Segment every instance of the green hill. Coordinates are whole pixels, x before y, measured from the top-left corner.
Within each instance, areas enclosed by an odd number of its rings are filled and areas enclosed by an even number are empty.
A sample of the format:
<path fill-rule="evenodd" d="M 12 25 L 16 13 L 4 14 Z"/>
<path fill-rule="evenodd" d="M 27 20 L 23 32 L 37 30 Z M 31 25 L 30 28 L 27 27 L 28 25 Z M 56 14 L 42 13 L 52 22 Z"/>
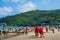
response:
<path fill-rule="evenodd" d="M 60 10 L 59 9 L 57 10 L 35 10 L 26 12 L 12 16 L 8 16 L 6 17 L 0 18 L 0 24 L 2 22 L 6 22 L 8 26 L 9 25 L 20 25 L 24 26 L 25 25 L 30 25 L 28 26 L 33 25 L 37 25 L 43 23 L 49 23 L 50 25 L 54 24 L 55 20 L 56 21 L 60 22 Z"/>

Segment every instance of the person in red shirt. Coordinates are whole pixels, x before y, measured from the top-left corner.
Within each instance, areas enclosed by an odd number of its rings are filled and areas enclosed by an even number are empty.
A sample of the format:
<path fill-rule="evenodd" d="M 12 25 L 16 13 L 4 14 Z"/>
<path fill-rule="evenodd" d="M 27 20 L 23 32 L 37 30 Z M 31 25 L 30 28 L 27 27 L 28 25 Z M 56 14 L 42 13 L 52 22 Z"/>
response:
<path fill-rule="evenodd" d="M 39 37 L 39 27 L 37 26 L 35 26 L 35 37 Z"/>
<path fill-rule="evenodd" d="M 26 36 L 28 33 L 28 27 L 26 27 Z"/>
<path fill-rule="evenodd" d="M 41 38 L 43 35 L 43 28 L 44 27 L 40 26 L 39 31 Z"/>

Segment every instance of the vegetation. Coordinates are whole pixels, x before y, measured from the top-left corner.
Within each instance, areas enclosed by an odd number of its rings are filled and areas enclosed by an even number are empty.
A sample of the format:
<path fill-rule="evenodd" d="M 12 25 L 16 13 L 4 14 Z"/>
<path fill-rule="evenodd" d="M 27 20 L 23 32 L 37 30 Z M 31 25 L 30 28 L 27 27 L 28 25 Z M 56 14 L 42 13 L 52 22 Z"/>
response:
<path fill-rule="evenodd" d="M 8 16 L 6 17 L 0 18 L 0 24 L 2 22 L 6 22 L 8 26 L 9 25 L 19 25 L 23 26 L 26 25 L 30 26 L 37 25 L 44 23 L 50 23 L 48 24 L 52 25 L 56 22 L 59 22 L 60 24 L 60 10 L 59 9 L 57 10 L 34 10 L 26 12 L 12 16 Z"/>

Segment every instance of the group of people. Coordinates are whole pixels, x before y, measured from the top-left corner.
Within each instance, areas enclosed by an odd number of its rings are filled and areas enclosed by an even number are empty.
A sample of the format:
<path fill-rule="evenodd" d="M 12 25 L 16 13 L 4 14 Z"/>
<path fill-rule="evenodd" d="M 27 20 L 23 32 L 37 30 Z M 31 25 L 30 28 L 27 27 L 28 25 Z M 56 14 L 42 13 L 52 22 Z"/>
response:
<path fill-rule="evenodd" d="M 41 26 L 36 26 L 35 29 L 35 37 L 39 37 L 39 33 L 42 38 L 43 34 L 43 27 Z"/>
<path fill-rule="evenodd" d="M 43 37 L 44 34 L 44 31 L 46 32 L 48 32 L 48 28 L 46 27 L 46 29 L 44 30 L 44 28 L 42 26 L 37 26 L 35 27 L 35 37 L 39 37 L 39 34 L 41 38 Z M 43 31 L 44 30 L 44 31 Z"/>
<path fill-rule="evenodd" d="M 4 30 L 0 30 L 0 40 L 4 39 L 2 38 L 7 38 L 9 34 L 8 33 L 8 32 Z"/>
<path fill-rule="evenodd" d="M 44 30 L 43 32 L 44 28 L 44 27 L 40 25 L 38 26 L 36 26 L 34 27 L 35 37 L 39 37 L 40 35 L 41 38 L 45 36 L 43 36 L 44 34 Z M 5 31 L 6 30 L 1 31 L 0 29 L 0 35 L 3 34 L 4 34 L 5 37 L 8 37 L 8 33 L 10 33 Z M 26 34 L 27 36 L 28 32 L 28 27 L 24 27 L 23 30 L 24 34 Z M 45 26 L 45 30 L 47 33 L 49 28 L 47 26 L 46 28 Z M 52 28 L 52 32 L 55 33 L 54 30 L 54 28 Z M 11 28 L 10 29 L 11 31 Z M 19 29 L 19 31 L 20 31 L 20 30 Z"/>
<path fill-rule="evenodd" d="M 23 27 L 22 29 L 24 34 L 26 34 L 27 36 L 28 32 L 28 27 Z"/>
<path fill-rule="evenodd" d="M 3 33 L 4 37 L 8 37 L 8 32 L 4 30 L 2 32 L 0 29 L 0 35 L 2 35 Z"/>
<path fill-rule="evenodd" d="M 40 25 L 40 26 L 35 26 L 35 37 L 39 37 L 40 36 L 42 38 L 42 37 L 45 37 L 43 36 L 44 35 L 44 33 L 47 33 L 49 29 L 48 27 L 45 27 L 45 30 L 44 30 L 44 27 Z M 51 28 L 52 33 L 55 33 L 55 30 L 54 27 Z M 45 31 L 45 32 L 44 32 Z"/>

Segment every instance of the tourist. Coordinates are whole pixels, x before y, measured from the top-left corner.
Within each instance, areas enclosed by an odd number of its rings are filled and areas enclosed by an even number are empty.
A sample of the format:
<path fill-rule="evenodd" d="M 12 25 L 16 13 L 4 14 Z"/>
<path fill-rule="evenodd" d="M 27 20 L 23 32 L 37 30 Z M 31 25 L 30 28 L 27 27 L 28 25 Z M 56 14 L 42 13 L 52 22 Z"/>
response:
<path fill-rule="evenodd" d="M 46 32 L 48 32 L 48 28 L 46 26 Z"/>
<path fill-rule="evenodd" d="M 23 32 L 25 35 L 26 30 L 25 26 L 24 28 L 23 26 Z"/>
<path fill-rule="evenodd" d="M 28 27 L 26 27 L 26 36 L 28 33 Z"/>
<path fill-rule="evenodd" d="M 39 37 L 39 27 L 37 26 L 35 26 L 35 37 Z"/>
<path fill-rule="evenodd" d="M 0 30 L 0 40 L 2 40 L 2 30 Z"/>
<path fill-rule="evenodd" d="M 53 26 L 52 31 L 54 34 L 55 32 L 54 27 Z"/>
<path fill-rule="evenodd" d="M 17 33 L 17 28 L 15 28 L 15 32 Z"/>
<path fill-rule="evenodd" d="M 6 39 L 8 36 L 8 32 L 4 30 L 3 29 L 2 33 Z"/>
<path fill-rule="evenodd" d="M 0 34 L 1 36 L 2 32 L 0 29 Z"/>
<path fill-rule="evenodd" d="M 44 27 L 40 26 L 39 31 L 41 37 L 42 39 L 43 33 L 43 28 Z"/>
<path fill-rule="evenodd" d="M 2 37 L 0 35 L 0 40 L 2 40 Z"/>

